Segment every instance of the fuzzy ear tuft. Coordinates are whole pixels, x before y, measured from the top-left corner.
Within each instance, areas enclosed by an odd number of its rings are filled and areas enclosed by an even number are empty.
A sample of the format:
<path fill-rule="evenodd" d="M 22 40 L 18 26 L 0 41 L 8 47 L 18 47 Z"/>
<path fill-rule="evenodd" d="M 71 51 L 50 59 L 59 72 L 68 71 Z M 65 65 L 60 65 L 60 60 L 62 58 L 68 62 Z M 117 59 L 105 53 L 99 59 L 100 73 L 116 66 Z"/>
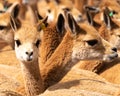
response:
<path fill-rule="evenodd" d="M 90 25 L 93 25 L 93 19 L 91 14 L 89 10 L 86 10 L 86 14 L 87 20 Z"/>
<path fill-rule="evenodd" d="M 85 11 L 86 10 L 90 10 L 88 11 L 96 13 L 100 12 L 100 9 L 96 7 L 92 6 L 84 6 Z"/>
<path fill-rule="evenodd" d="M 13 18 L 17 18 L 19 14 L 20 9 L 20 5 L 18 3 L 14 3 L 7 9 L 6 13 L 7 12 L 11 13 L 11 15 Z"/>
<path fill-rule="evenodd" d="M 43 19 L 43 17 L 37 12 L 39 11 L 34 12 L 36 13 L 37 19 L 38 21 Z"/>
<path fill-rule="evenodd" d="M 63 34 L 65 30 L 65 21 L 64 16 L 60 13 L 58 17 L 57 23 L 56 26 L 57 32 L 60 32 L 58 33 Z"/>
<path fill-rule="evenodd" d="M 70 30 L 70 32 L 74 33 L 72 34 L 77 34 L 79 31 L 80 27 L 79 26 L 73 17 L 68 11 L 66 14 L 67 17 L 68 27 Z"/>
<path fill-rule="evenodd" d="M 106 24 L 107 28 L 111 30 L 113 28 L 115 28 L 120 27 L 118 25 L 113 22 L 109 14 L 110 14 L 110 10 L 106 7 L 106 8 L 103 13 L 104 23 Z"/>
<path fill-rule="evenodd" d="M 20 10 L 20 6 L 17 4 L 13 9 L 11 14 L 13 18 L 17 18 Z"/>
<path fill-rule="evenodd" d="M 20 20 L 12 17 L 10 19 L 10 24 L 14 32 L 18 30 L 21 26 L 21 24 Z"/>

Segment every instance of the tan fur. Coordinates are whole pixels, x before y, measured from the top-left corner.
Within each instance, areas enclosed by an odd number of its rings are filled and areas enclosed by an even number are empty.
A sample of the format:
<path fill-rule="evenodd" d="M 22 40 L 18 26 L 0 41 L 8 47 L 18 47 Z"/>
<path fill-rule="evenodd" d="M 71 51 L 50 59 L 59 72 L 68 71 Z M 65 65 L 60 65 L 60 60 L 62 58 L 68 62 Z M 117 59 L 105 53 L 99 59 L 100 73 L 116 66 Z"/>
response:
<path fill-rule="evenodd" d="M 96 72 L 101 76 L 103 77 L 110 82 L 118 84 L 120 84 L 119 77 L 119 67 L 120 63 L 119 59 L 120 58 L 116 59 L 112 62 L 106 63 L 108 62 L 96 61 L 85 61 L 78 63 L 80 64 L 76 66 L 78 67 L 79 66 L 81 68 L 89 70 Z M 117 24 L 118 27 L 115 27 L 114 29 L 114 25 L 115 24 L 111 25 L 113 28 L 111 29 L 107 29 L 107 28 L 103 23 L 99 31 L 100 35 L 106 40 L 110 42 L 114 46 L 118 48 L 118 54 L 119 52 L 119 44 L 120 46 L 119 41 L 119 33 L 120 35 L 119 29 L 120 31 L 119 25 L 120 25 L 118 21 L 113 19 L 113 22 Z"/>
<path fill-rule="evenodd" d="M 113 51 L 111 49 L 111 45 L 107 42 L 102 39 L 101 38 L 96 32 L 95 34 L 96 30 L 93 27 L 85 24 L 80 25 L 80 29 L 77 27 L 78 25 L 73 25 L 78 28 L 74 28 L 75 34 L 72 33 L 73 30 L 71 30 L 71 32 L 67 32 L 67 33 L 63 39 L 63 40 L 59 46 L 55 51 L 52 56 L 46 63 L 44 67 L 43 67 L 41 71 L 39 74 L 38 60 L 38 50 L 35 46 L 36 40 L 40 39 L 39 32 L 38 33 L 35 27 L 28 24 L 24 24 L 26 25 L 22 25 L 18 30 L 16 30 L 14 39 L 16 40 L 20 40 L 20 45 L 18 46 L 16 41 L 15 49 L 16 55 L 18 59 L 20 62 L 23 73 L 24 78 L 25 82 L 26 93 L 32 96 L 37 94 L 44 90 L 44 87 L 47 88 L 51 85 L 56 83 L 70 70 L 71 66 L 72 66 L 81 59 L 85 59 L 83 60 L 90 59 L 103 59 L 105 54 L 106 55 L 105 58 L 105 60 L 109 58 L 110 57 L 106 57 L 113 53 Z M 86 41 L 91 40 L 92 40 L 94 39 L 98 40 L 98 43 L 95 47 L 87 45 Z M 26 52 L 31 52 L 32 49 L 34 53 L 31 61 L 28 61 L 28 56 Z M 40 74 L 41 72 L 41 74 L 43 81 L 41 79 Z M 44 83 L 44 86 L 42 86 L 42 84 L 40 83 Z M 92 54 L 93 52 L 94 54 L 93 56 Z M 53 79 L 53 75 L 54 73 L 54 77 Z M 38 78 L 37 80 L 34 78 Z M 72 23 L 74 24 L 73 20 Z M 96 54 L 100 53 L 99 54 L 99 55 Z M 85 27 L 86 25 L 86 29 Z"/>
<path fill-rule="evenodd" d="M 120 42 L 119 44 L 120 38 L 119 39 L 120 31 L 119 33 L 120 27 L 119 29 L 120 24 L 119 21 L 115 19 L 110 19 L 112 20 L 112 24 L 110 25 L 111 27 L 111 29 L 110 29 L 106 26 L 104 22 L 103 23 L 99 29 L 99 33 L 101 37 L 108 41 L 115 47 L 119 50 L 120 46 Z M 80 62 L 77 66 L 80 66 L 78 67 L 89 70 L 96 72 L 98 72 L 103 69 L 104 71 L 104 67 L 102 66 L 105 66 L 105 63 L 101 61 L 84 61 Z M 110 65 L 109 63 L 108 66 Z"/>
<path fill-rule="evenodd" d="M 11 27 L 11 18 L 13 17 L 16 5 L 17 7 L 18 5 L 18 3 L 15 3 L 9 8 L 8 9 L 6 12 L 0 14 L 0 26 L 3 27 L 0 31 L 0 38 L 2 39 L 7 43 L 14 49 L 14 32 Z M 15 21 L 18 21 L 18 18 L 16 17 Z"/>
<path fill-rule="evenodd" d="M 38 55 L 38 49 L 35 45 L 38 39 L 39 41 L 40 39 L 40 32 L 37 31 L 36 27 L 32 26 L 28 24 L 23 24 L 22 27 L 17 30 L 17 32 L 15 32 L 15 36 L 14 39 L 16 40 L 20 40 L 21 44 L 18 48 L 17 44 L 15 48 L 16 55 L 18 59 L 19 60 L 21 65 L 21 69 L 23 73 L 23 76 L 25 84 L 26 94 L 29 96 L 33 96 L 41 93 L 42 91 L 43 93 L 44 87 L 42 86 L 42 82 L 41 77 L 39 71 Z M 30 61 L 30 62 L 26 59 L 29 58 L 26 52 L 28 52 L 29 55 L 29 52 L 33 51 L 33 54 L 32 61 Z"/>
<path fill-rule="evenodd" d="M 57 18 L 59 13 L 63 12 L 63 9 L 66 8 L 71 9 L 69 11 L 71 12 L 75 19 L 75 20 L 79 22 L 80 20 L 81 22 L 82 16 L 82 15 L 77 8 L 75 8 L 71 2 L 72 1 L 61 1 L 61 3 L 60 4 L 56 4 L 54 1 L 50 1 L 48 4 L 46 1 L 42 0 L 43 1 L 39 1 L 38 4 L 38 10 L 41 16 L 43 17 L 48 16 L 48 22 L 52 22 L 58 20 L 55 18 Z"/>
<path fill-rule="evenodd" d="M 1 31 L 0 34 L 0 38 L 4 40 L 9 44 L 10 44 L 13 49 L 14 47 L 14 40 L 13 42 L 14 33 L 11 28 L 10 25 L 10 13 L 4 13 L 0 14 L 0 25 L 2 26 L 6 26 L 6 28 L 2 30 L 0 30 Z"/>
<path fill-rule="evenodd" d="M 50 24 L 50 26 L 48 26 L 48 27 L 44 29 L 42 37 L 43 37 L 42 40 L 41 46 L 40 49 L 40 66 L 44 66 L 45 62 L 49 59 L 54 52 L 55 50 L 58 46 L 61 41 L 63 36 L 62 33 L 57 32 L 56 28 L 56 24 Z"/>
<path fill-rule="evenodd" d="M 110 96 L 108 95 L 114 96 L 119 90 L 120 86 L 118 85 L 113 84 L 108 82 L 103 78 L 96 74 L 92 72 L 83 70 L 77 69 L 73 67 L 60 82 L 50 87 L 42 94 L 39 96 L 47 96 L 45 95 L 52 96 L 56 96 L 56 93 L 59 96 L 65 95 L 66 96 L 72 96 L 78 94 L 80 94 L 77 96 Z M 86 91 L 88 91 L 91 93 L 86 93 Z M 117 94 L 116 96 L 118 96 Z M 73 90 L 75 91 L 72 91 Z M 81 92 L 82 91 L 84 92 Z"/>
<path fill-rule="evenodd" d="M 118 0 L 112 0 L 110 1 L 106 0 L 102 0 L 102 1 L 99 7 L 100 7 L 101 12 L 97 14 L 96 15 L 94 18 L 94 19 L 97 23 L 102 24 L 103 20 L 102 13 L 103 15 L 103 10 L 107 7 L 112 11 L 118 12 L 116 13 L 118 14 L 114 14 L 113 18 L 117 19 L 119 22 L 120 12 L 120 6 L 118 2 L 116 1 Z"/>
<path fill-rule="evenodd" d="M 94 39 L 92 38 L 96 39 L 94 38 L 99 39 L 97 38 L 101 39 L 96 35 L 98 34 L 94 34 L 94 36 L 93 34 L 95 30 L 88 26 L 89 27 L 86 27 L 85 31 L 89 33 L 86 34 L 89 34 L 87 38 L 87 36 L 88 35 L 84 34 L 77 37 L 78 41 L 78 43 L 77 40 L 75 41 L 74 40 L 73 36 L 72 38 L 70 34 L 71 33 L 67 33 L 64 38 L 60 45 L 59 46 L 55 51 L 52 56 L 46 63 L 41 70 L 42 77 L 44 81 L 45 85 L 45 89 L 46 88 L 52 84 L 53 84 L 59 81 L 61 76 L 65 75 L 68 70 L 75 64 L 71 62 L 75 62 L 73 61 L 75 60 L 71 61 L 72 57 L 71 59 L 72 53 L 71 53 L 74 49 L 74 51 L 76 50 L 77 52 L 75 53 L 82 54 L 83 55 L 79 55 L 84 57 L 81 57 L 82 58 L 87 58 L 85 59 L 89 58 L 89 59 L 91 58 L 86 56 L 89 56 L 86 49 L 85 50 L 86 53 L 83 52 L 83 53 L 79 50 L 82 49 L 80 50 L 84 50 L 85 47 L 86 48 L 84 43 L 79 40 L 80 39 L 82 38 L 83 40 L 83 38 L 89 40 L 87 39 Z M 101 43 L 100 43 L 99 47 L 100 49 L 97 49 L 102 51 L 100 52 L 103 53 L 102 50 L 103 47 L 101 45 Z M 88 25 L 82 25 L 82 29 L 83 28 Z M 63 71 L 63 68 L 66 67 L 67 69 Z M 52 74 L 54 73 L 54 78 L 52 78 L 53 76 Z M 95 57 L 91 57 L 92 60 Z M 60 77 L 59 78 L 57 74 L 59 74 Z M 76 54 L 75 58 L 78 55 Z M 56 70 L 52 69 L 55 68 L 56 68 Z M 92 36 L 91 38 L 89 36 Z M 90 32 L 88 31 L 91 30 Z M 84 48 L 83 47 L 81 46 L 84 46 Z M 57 54 L 60 53 L 62 54 Z M 52 61 L 55 60 L 54 62 Z M 75 42 L 76 42 L 75 44 L 74 42 Z M 79 58 L 81 58 L 79 57 L 77 57 Z M 96 57 L 95 59 L 97 59 Z M 73 47 L 74 46 L 76 47 Z M 73 49 L 70 49 L 71 48 Z M 74 58 L 74 55 L 73 56 Z M 48 77 L 50 78 L 47 78 Z M 101 48 L 100 47 L 101 46 L 101 47 Z"/>

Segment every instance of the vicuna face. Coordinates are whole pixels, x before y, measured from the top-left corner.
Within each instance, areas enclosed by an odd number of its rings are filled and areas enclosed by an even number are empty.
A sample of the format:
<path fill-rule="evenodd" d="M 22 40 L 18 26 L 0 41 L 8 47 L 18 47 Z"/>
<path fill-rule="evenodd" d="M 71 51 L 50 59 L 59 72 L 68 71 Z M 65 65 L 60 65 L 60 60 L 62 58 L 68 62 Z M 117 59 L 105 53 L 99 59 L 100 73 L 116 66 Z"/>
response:
<path fill-rule="evenodd" d="M 0 38 L 4 40 L 9 44 L 10 44 L 13 49 L 14 49 L 14 33 L 11 27 L 11 20 L 13 17 L 16 22 L 18 20 L 17 16 L 18 17 L 19 10 L 19 6 L 18 3 L 14 3 L 10 8 L 7 9 L 9 10 L 4 11 L 1 13 L 0 14 Z"/>
<path fill-rule="evenodd" d="M 12 41 L 13 39 L 13 32 L 9 32 L 11 31 L 10 22 L 10 13 L 1 13 L 0 16 L 0 38 L 6 41 Z"/>
<path fill-rule="evenodd" d="M 22 26 L 15 34 L 14 41 L 15 39 L 15 49 L 16 55 L 19 60 L 23 62 L 30 62 L 36 60 L 38 57 L 38 50 L 40 42 L 40 32 L 38 32 L 36 28 L 34 26 L 30 26 L 26 25 L 24 26 Z"/>
<path fill-rule="evenodd" d="M 120 48 L 120 22 L 118 20 L 114 19 L 110 16 L 109 15 L 109 10 L 107 7 L 104 11 L 103 15 L 104 19 L 104 24 L 103 22 L 104 26 L 103 24 L 104 27 L 102 27 L 99 29 L 103 31 L 100 31 L 100 35 L 103 36 L 101 35 L 105 35 L 104 38 L 106 40 L 112 44 L 112 45 L 118 49 Z"/>
<path fill-rule="evenodd" d="M 114 46 L 118 49 L 120 49 L 120 28 L 113 30 L 112 31 L 110 41 L 111 45 L 112 43 L 113 45 Z"/>
<path fill-rule="evenodd" d="M 120 6 L 118 2 L 116 1 L 118 0 L 110 0 L 112 1 L 108 0 L 104 0 L 103 2 L 104 3 L 100 5 L 102 6 L 100 6 L 103 11 L 106 7 L 109 9 L 109 16 L 110 16 L 115 19 L 119 21 L 120 21 Z"/>
<path fill-rule="evenodd" d="M 78 25 L 73 18 L 72 15 L 71 16 L 68 12 L 68 24 L 71 31 L 73 35 L 73 44 L 72 55 L 73 61 L 76 60 L 81 60 L 79 59 L 86 60 L 99 59 L 103 60 L 108 61 L 112 60 L 118 56 L 117 51 L 116 53 L 117 49 L 111 46 L 110 43 L 109 43 L 103 39 L 102 39 L 98 33 L 92 26 L 85 24 Z"/>

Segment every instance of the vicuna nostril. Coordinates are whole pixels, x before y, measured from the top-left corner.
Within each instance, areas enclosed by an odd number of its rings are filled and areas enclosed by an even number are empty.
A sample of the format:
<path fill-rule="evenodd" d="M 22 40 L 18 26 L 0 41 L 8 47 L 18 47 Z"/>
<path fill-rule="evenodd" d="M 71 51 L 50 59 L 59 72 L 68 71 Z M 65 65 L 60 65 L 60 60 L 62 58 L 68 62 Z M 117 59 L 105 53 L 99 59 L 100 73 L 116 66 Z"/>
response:
<path fill-rule="evenodd" d="M 116 54 L 115 57 L 118 57 L 118 54 Z"/>
<path fill-rule="evenodd" d="M 30 53 L 26 52 L 27 55 Z"/>
<path fill-rule="evenodd" d="M 31 51 L 30 56 L 33 55 L 33 51 L 32 53 Z"/>
<path fill-rule="evenodd" d="M 112 50 L 116 52 L 117 52 L 117 48 L 113 47 Z"/>
<path fill-rule="evenodd" d="M 33 52 L 26 52 L 26 54 L 30 56 L 33 55 Z"/>
<path fill-rule="evenodd" d="M 82 15 L 78 15 L 79 18 L 82 18 Z"/>

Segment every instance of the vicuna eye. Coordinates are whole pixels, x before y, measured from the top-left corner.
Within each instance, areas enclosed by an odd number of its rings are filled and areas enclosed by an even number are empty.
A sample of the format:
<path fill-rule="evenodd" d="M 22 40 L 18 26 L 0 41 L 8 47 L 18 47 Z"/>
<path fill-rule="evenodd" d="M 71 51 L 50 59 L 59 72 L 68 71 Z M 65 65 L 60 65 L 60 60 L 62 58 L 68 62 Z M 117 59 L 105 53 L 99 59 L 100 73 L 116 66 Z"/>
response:
<path fill-rule="evenodd" d="M 0 30 L 2 30 L 6 28 L 6 26 L 0 26 Z"/>
<path fill-rule="evenodd" d="M 90 41 L 86 41 L 88 45 L 93 46 L 99 42 L 96 40 L 88 40 Z"/>
<path fill-rule="evenodd" d="M 15 40 L 15 42 L 17 45 L 18 46 L 22 45 L 21 44 L 20 40 Z"/>
<path fill-rule="evenodd" d="M 38 49 L 40 42 L 40 40 L 37 40 L 35 44 Z"/>
<path fill-rule="evenodd" d="M 117 14 L 117 12 L 113 10 L 113 12 L 112 10 L 113 14 Z"/>
<path fill-rule="evenodd" d="M 48 9 L 48 12 L 51 13 L 51 11 L 52 10 Z"/>
<path fill-rule="evenodd" d="M 119 37 L 120 39 L 120 35 L 116 35 Z"/>
<path fill-rule="evenodd" d="M 70 11 L 70 8 L 65 7 L 67 8 L 63 8 L 63 10 L 68 11 Z"/>

